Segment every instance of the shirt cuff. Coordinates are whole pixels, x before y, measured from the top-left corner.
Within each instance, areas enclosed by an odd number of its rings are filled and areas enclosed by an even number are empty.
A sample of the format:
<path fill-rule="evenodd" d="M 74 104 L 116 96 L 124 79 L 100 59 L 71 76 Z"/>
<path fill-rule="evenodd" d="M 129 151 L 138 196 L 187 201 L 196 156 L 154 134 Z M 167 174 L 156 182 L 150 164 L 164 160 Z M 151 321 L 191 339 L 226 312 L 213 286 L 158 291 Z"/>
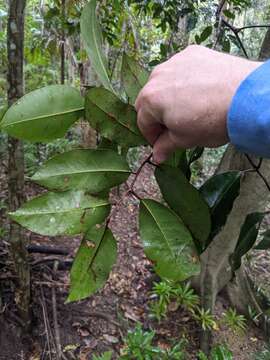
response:
<path fill-rule="evenodd" d="M 250 74 L 241 84 L 236 93 L 232 101 L 229 111 L 227 121 L 228 134 L 231 142 L 239 151 L 256 155 L 262 157 L 270 158 L 270 61 L 267 61 Z"/>

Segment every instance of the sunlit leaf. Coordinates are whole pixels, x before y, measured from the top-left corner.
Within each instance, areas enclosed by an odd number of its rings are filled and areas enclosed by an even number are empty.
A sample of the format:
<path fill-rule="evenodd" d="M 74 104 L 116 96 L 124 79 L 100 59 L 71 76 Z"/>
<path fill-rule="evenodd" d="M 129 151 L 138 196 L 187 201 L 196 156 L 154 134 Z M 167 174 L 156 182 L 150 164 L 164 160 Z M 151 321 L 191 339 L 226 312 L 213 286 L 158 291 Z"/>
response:
<path fill-rule="evenodd" d="M 125 147 L 126 146 L 131 147 L 146 144 L 146 140 L 142 136 L 137 126 L 137 115 L 135 109 L 130 105 L 123 102 L 115 95 L 109 91 L 103 88 L 92 88 L 87 92 L 85 101 L 86 113 L 86 117 L 92 127 L 96 129 L 102 136 Z"/>
<path fill-rule="evenodd" d="M 127 163 L 124 157 L 121 156 L 112 150 L 104 150 L 100 149 L 96 150 L 90 149 L 78 149 L 57 155 L 41 166 L 31 179 L 37 183 L 51 190 L 62 190 L 60 191 L 80 189 L 81 190 L 86 190 L 92 193 L 98 193 L 102 191 L 118 185 L 126 181 L 130 173 Z"/>
<path fill-rule="evenodd" d="M 135 103 L 137 96 L 139 92 L 146 83 L 148 79 L 149 75 L 146 69 L 145 69 L 136 61 L 130 57 L 126 54 L 124 54 L 123 57 L 121 74 L 123 86 L 131 104 Z"/>
<path fill-rule="evenodd" d="M 194 246 L 191 234 L 179 217 L 172 211 L 163 205 L 153 200 L 146 199 L 141 201 L 139 218 L 140 222 L 140 234 L 146 256 L 153 262 L 155 270 L 160 277 L 174 281 L 181 281 L 199 273 L 200 266 Z"/>
<path fill-rule="evenodd" d="M 57 193 L 50 192 L 35 198 L 25 204 L 15 212 L 9 214 L 12 219 L 33 232 L 43 235 L 53 236 L 60 235 L 72 235 L 79 234 L 86 231 L 91 226 L 102 223 L 109 213 L 110 206 L 108 200 L 95 197 L 85 194 L 81 191 L 67 191 L 69 192 Z"/>
<path fill-rule="evenodd" d="M 96 14 L 96 10 L 97 0 L 90 0 L 85 6 L 82 12 L 80 24 L 82 38 L 84 42 L 91 64 L 98 76 L 100 80 L 104 87 L 113 91 L 113 90 L 108 74 L 108 63 L 104 53 L 102 49 L 102 42 L 103 44 L 102 34 L 99 23 L 98 23 Z"/>
<path fill-rule="evenodd" d="M 31 92 L 21 98 L 8 109 L 1 122 L 1 128 L 10 135 L 20 139 L 36 142 L 48 142 L 64 136 L 69 127 L 81 117 L 84 113 L 84 102 L 78 90 L 69 86 L 61 85 L 51 85 Z"/>
<path fill-rule="evenodd" d="M 112 233 L 109 229 L 104 227 L 98 228 L 94 226 L 94 227 L 90 229 L 82 241 L 82 242 L 77 253 L 70 273 L 71 281 L 71 289 L 68 297 L 67 302 L 77 301 L 86 298 L 94 293 L 104 285 L 108 278 L 113 265 L 115 263 L 117 254 L 117 245 Z"/>
<path fill-rule="evenodd" d="M 194 237 L 201 245 L 201 249 L 203 249 L 211 230 L 211 220 L 209 208 L 207 204 L 197 189 L 191 185 L 184 174 L 178 169 L 164 165 L 156 167 L 155 175 L 161 191 L 164 198 L 172 210 L 173 210 L 179 215 Z"/>

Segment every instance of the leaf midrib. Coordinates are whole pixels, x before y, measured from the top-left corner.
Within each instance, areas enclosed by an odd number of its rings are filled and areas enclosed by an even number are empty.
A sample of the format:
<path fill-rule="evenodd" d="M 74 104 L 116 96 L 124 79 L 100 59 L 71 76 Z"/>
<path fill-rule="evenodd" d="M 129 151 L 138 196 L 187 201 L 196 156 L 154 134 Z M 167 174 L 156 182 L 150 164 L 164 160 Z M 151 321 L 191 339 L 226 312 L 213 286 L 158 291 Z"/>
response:
<path fill-rule="evenodd" d="M 95 102 L 90 98 L 89 99 L 93 105 L 97 107 L 100 110 L 107 116 L 110 118 L 114 118 L 119 125 L 120 125 L 137 137 L 140 137 L 139 134 L 138 134 L 131 129 L 124 123 L 121 122 L 119 118 L 120 117 L 114 117 L 108 114 L 100 105 Z"/>
<path fill-rule="evenodd" d="M 8 123 L 5 126 L 4 122 L 4 118 L 3 121 L 2 126 L 5 128 L 12 126 L 16 124 L 24 123 L 25 122 L 29 122 L 37 120 L 46 118 L 50 118 L 68 114 L 75 112 L 83 111 L 84 109 L 84 107 L 78 107 L 80 108 L 76 108 L 65 111 L 60 112 L 51 114 L 47 114 L 38 116 L 31 118 L 23 119 L 19 121 Z"/>
<path fill-rule="evenodd" d="M 108 169 L 104 169 L 100 170 L 96 169 L 94 170 L 88 170 L 72 172 L 66 172 L 54 174 L 50 174 L 43 178 L 50 178 L 60 176 L 64 176 L 81 174 L 90 173 L 110 172 L 123 173 L 128 173 L 131 171 L 127 170 L 122 170 Z M 42 178 L 38 178 L 34 176 L 30 179 L 35 180 L 37 180 L 42 179 Z"/>
<path fill-rule="evenodd" d="M 30 216 L 37 215 L 37 216 L 42 214 L 43 215 L 52 215 L 54 214 L 59 215 L 63 213 L 78 212 L 94 209 L 102 207 L 107 206 L 110 204 L 108 203 L 104 203 L 96 206 L 91 207 L 79 208 L 72 208 L 68 210 L 68 209 L 61 211 L 57 212 L 55 211 L 51 211 L 41 212 L 43 211 L 32 213 L 19 214 L 17 215 L 18 217 L 23 216 Z M 15 216 L 16 212 L 14 213 L 10 213 L 10 215 Z"/>
<path fill-rule="evenodd" d="M 165 236 L 164 232 L 158 222 L 152 211 L 150 209 L 144 201 L 143 203 L 144 205 L 151 215 L 158 227 L 166 242 L 168 248 L 171 254 L 172 258 L 175 258 L 175 256 L 171 249 L 171 248 L 166 236 Z"/>

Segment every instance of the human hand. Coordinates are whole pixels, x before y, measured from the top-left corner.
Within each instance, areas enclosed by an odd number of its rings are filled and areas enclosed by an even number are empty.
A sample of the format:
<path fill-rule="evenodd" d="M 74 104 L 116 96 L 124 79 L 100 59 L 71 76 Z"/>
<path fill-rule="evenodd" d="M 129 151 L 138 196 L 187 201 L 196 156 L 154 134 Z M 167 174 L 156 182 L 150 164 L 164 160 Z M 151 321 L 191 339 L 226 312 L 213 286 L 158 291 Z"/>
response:
<path fill-rule="evenodd" d="M 254 70 L 262 63 L 247 60 L 218 52 L 201 46 L 192 45 L 162 64 L 157 66 L 153 71 L 148 82 L 139 94 L 135 105 L 138 116 L 138 125 L 143 135 L 153 146 L 153 159 L 157 164 L 165 161 L 172 152 L 178 148 L 191 148 L 196 146 L 217 147 L 225 144 L 229 141 L 227 131 L 226 120 L 231 101 L 240 83 Z"/>

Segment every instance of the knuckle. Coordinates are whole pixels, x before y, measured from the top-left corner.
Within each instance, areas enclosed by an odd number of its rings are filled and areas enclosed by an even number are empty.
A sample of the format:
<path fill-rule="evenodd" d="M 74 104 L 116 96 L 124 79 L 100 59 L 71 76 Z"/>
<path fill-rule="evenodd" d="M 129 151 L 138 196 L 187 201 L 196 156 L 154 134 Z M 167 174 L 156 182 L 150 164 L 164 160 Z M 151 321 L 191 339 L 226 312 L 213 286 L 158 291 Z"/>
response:
<path fill-rule="evenodd" d="M 150 106 L 153 104 L 156 94 L 155 89 L 150 86 L 148 86 L 148 87 L 144 89 L 141 95 L 141 97 L 143 104 Z"/>

